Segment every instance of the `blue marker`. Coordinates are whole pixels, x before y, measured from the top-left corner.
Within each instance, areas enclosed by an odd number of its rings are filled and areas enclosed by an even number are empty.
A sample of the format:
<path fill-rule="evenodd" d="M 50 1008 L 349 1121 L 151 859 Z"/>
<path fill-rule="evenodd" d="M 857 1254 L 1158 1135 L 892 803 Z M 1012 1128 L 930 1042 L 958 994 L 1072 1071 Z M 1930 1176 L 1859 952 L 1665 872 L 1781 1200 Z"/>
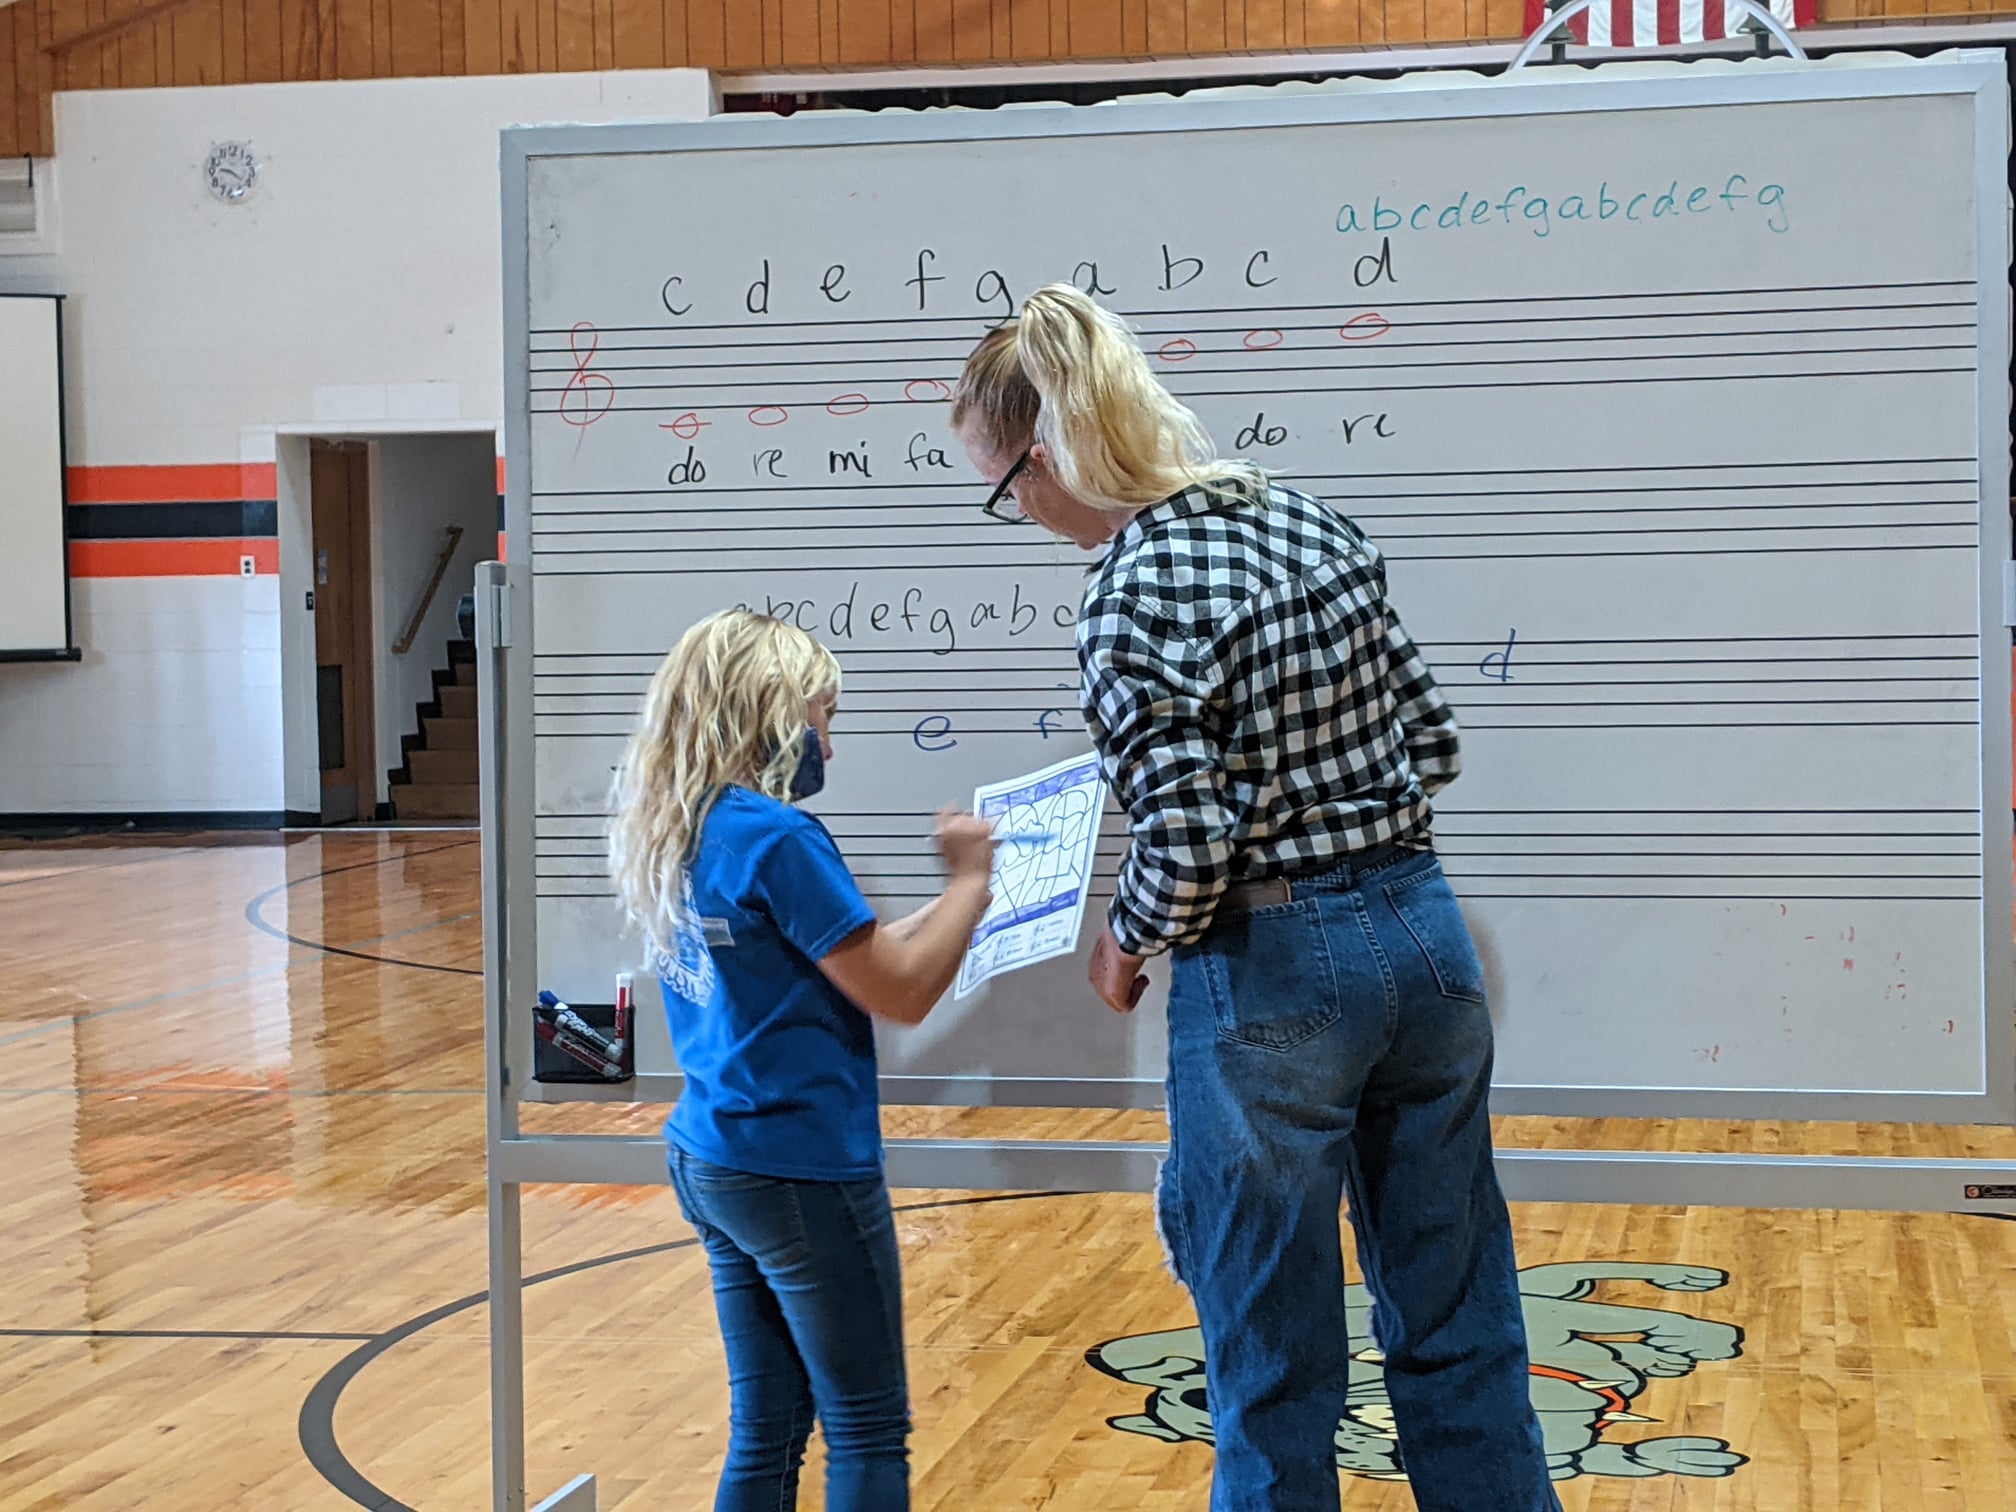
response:
<path fill-rule="evenodd" d="M 994 837 L 997 844 L 1006 845 L 1040 845 L 1054 843 L 1062 837 L 1059 831 L 1030 831 L 1006 835 L 998 835 Z"/>

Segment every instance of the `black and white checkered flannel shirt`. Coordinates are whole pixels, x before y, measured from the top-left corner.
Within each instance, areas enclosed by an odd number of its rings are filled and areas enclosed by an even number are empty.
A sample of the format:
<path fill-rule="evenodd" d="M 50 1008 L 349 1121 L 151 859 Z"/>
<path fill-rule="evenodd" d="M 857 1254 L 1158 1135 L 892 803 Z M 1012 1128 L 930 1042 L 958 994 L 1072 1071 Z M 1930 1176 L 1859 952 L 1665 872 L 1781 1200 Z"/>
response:
<path fill-rule="evenodd" d="M 1226 499 L 1192 488 L 1141 512 L 1117 535 L 1087 588 L 1078 627 L 1082 709 L 1112 788 L 1129 817 L 1132 844 L 1120 872 L 1109 920 L 1122 947 L 1152 955 L 1202 935 L 1228 883 L 1321 870 L 1362 852 L 1426 834 L 1431 818 L 1429 795 L 1459 774 L 1458 726 L 1431 673 L 1388 602 L 1382 555 L 1353 523 L 1318 499 L 1275 484 L 1264 506 L 1249 493 Z"/>

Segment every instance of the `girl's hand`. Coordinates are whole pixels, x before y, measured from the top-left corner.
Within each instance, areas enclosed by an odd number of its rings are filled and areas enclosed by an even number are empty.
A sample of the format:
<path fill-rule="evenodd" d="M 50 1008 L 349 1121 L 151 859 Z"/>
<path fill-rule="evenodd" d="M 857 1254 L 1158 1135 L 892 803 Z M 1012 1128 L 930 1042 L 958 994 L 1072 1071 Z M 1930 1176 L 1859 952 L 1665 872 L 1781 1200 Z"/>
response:
<path fill-rule="evenodd" d="M 984 881 L 991 878 L 996 847 L 992 824 L 976 816 L 948 808 L 940 813 L 937 820 L 936 839 L 939 851 L 954 877 L 976 877 Z"/>

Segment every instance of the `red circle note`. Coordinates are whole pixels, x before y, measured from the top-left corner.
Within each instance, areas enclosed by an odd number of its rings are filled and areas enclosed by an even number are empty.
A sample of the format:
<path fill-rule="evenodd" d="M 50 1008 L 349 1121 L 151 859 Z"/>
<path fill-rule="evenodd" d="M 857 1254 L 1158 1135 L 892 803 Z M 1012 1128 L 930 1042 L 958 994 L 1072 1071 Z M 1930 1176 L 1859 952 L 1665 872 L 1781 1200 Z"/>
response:
<path fill-rule="evenodd" d="M 1380 313 L 1367 311 L 1351 318 L 1339 330 L 1340 339 L 1347 341 L 1368 341 L 1384 335 L 1391 329 L 1391 323 Z"/>
<path fill-rule="evenodd" d="M 788 419 L 788 410 L 774 405 L 766 405 L 750 410 L 747 417 L 751 424 L 761 427 L 769 427 L 781 424 Z"/>
<path fill-rule="evenodd" d="M 837 416 L 846 416 L 861 413 L 870 407 L 870 401 L 866 395 L 858 393 L 849 393 L 834 397 L 825 406 L 829 414 Z"/>
<path fill-rule="evenodd" d="M 937 402 L 951 398 L 951 388 L 942 381 L 934 379 L 916 379 L 905 384 L 905 398 L 912 402 Z"/>
<path fill-rule="evenodd" d="M 1178 337 L 1165 343 L 1158 349 L 1157 355 L 1163 360 L 1169 362 L 1179 362 L 1186 361 L 1197 354 L 1198 348 L 1191 339 Z"/>
<path fill-rule="evenodd" d="M 1264 350 L 1281 345 L 1285 339 L 1285 334 L 1279 330 L 1257 330 L 1247 333 L 1244 339 L 1244 346 L 1250 350 Z"/>
<path fill-rule="evenodd" d="M 670 423 L 660 423 L 659 428 L 669 431 L 681 439 L 694 439 L 710 422 L 702 421 L 696 413 L 688 412 L 675 417 Z"/>

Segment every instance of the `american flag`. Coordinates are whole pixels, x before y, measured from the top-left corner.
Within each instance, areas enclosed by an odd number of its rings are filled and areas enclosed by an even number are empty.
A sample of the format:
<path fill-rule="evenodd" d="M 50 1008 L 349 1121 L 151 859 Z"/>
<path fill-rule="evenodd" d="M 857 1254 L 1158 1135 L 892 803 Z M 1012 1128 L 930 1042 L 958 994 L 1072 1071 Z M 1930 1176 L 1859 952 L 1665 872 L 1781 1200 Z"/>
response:
<path fill-rule="evenodd" d="M 1608 0 L 1599 2 L 1569 23 L 1569 30 L 1579 44 L 1598 47 L 1634 48 L 1723 39 L 1742 26 L 1743 13 L 1728 14 L 1721 0 Z M 1768 9 L 1787 29 L 1810 25 L 1816 20 L 1817 0 L 1769 0 Z M 1525 29 L 1528 36 L 1545 23 L 1548 8 L 1544 0 L 1525 0 Z"/>

